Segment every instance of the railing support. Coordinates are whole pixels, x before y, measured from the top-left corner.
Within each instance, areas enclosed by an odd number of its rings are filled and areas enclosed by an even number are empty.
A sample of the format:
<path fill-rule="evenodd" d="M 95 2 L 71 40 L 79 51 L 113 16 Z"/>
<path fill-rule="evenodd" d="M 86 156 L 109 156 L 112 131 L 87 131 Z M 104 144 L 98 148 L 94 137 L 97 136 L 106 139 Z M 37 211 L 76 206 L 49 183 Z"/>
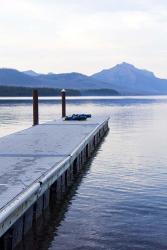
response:
<path fill-rule="evenodd" d="M 38 91 L 39 90 L 35 89 L 33 91 L 33 126 L 40 124 L 39 123 L 39 119 L 38 104 Z"/>

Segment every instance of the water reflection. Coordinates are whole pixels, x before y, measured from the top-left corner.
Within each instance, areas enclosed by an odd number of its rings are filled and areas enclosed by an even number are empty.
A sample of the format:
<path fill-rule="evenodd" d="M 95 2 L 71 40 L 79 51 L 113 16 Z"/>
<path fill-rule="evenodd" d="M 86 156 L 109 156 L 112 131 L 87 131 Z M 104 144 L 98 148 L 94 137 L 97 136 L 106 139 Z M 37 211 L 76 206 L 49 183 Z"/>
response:
<path fill-rule="evenodd" d="M 139 111 L 141 110 L 153 109 L 158 105 L 165 108 L 167 104 L 167 97 L 164 96 L 160 98 L 156 97 L 152 97 L 147 97 L 87 97 L 89 98 L 83 97 L 82 98 L 72 97 L 68 98 L 67 105 L 67 113 L 81 113 L 79 112 L 91 113 L 95 115 L 105 114 L 109 114 L 113 116 L 117 115 L 117 119 L 121 119 L 121 116 L 125 116 L 124 112 L 131 112 L 132 116 L 131 108 L 133 109 L 135 107 L 136 112 L 132 114 L 135 116 L 138 115 L 139 116 L 144 114 Z M 4 98 L 0 98 L 0 136 L 6 135 L 19 130 L 32 126 L 32 102 L 31 98 L 14 98 L 10 99 Z M 61 103 L 60 98 L 42 98 L 39 103 L 39 108 L 40 122 L 42 123 L 56 118 L 61 117 Z M 125 127 L 128 121 L 124 119 Z M 133 119 L 130 118 L 129 122 L 132 123 Z M 138 122 L 140 119 L 138 116 Z M 137 109 L 139 112 L 137 114 Z M 126 118 L 128 117 L 126 114 Z"/>

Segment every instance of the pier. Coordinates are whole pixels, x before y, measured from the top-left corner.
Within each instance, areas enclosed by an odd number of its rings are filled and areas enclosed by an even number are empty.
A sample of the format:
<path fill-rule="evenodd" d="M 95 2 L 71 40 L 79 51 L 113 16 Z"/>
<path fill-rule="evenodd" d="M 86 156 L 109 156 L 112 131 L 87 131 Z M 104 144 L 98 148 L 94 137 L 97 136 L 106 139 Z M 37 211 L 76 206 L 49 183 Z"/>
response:
<path fill-rule="evenodd" d="M 34 222 L 38 220 L 45 211 L 51 202 L 58 203 L 62 200 L 75 179 L 74 178 L 81 170 L 85 163 L 90 157 L 108 130 L 108 117 L 93 117 L 84 121 L 64 121 L 64 119 L 60 119 L 43 124 L 38 125 L 10 135 L 0 138 L 0 250 L 13 250 L 24 237 L 31 228 Z"/>

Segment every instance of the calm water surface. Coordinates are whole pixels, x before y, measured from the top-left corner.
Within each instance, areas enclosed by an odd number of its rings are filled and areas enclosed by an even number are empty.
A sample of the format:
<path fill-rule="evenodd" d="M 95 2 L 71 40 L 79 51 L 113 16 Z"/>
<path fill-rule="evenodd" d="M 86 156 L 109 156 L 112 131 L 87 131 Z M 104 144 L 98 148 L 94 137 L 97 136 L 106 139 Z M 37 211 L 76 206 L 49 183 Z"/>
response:
<path fill-rule="evenodd" d="M 19 247 L 19 250 L 74 250 L 113 249 L 120 250 L 143 249 L 150 250 L 155 249 L 159 250 L 163 249 L 167 249 L 167 97 L 139 97 L 135 98 L 113 98 L 89 99 L 84 100 L 76 99 L 72 99 L 68 101 L 68 112 L 72 113 L 81 112 L 88 112 L 94 114 L 108 114 L 111 116 L 110 123 L 110 130 L 107 136 L 96 152 L 93 159 L 89 162 L 61 208 L 61 212 L 53 209 L 46 220 L 39 226 L 39 230 Z M 6 135 L 12 132 L 31 126 L 31 102 L 24 100 L 0 100 L 0 136 Z M 40 107 L 40 118 L 41 122 L 51 120 L 60 116 L 60 105 L 59 100 L 41 100 Z"/>

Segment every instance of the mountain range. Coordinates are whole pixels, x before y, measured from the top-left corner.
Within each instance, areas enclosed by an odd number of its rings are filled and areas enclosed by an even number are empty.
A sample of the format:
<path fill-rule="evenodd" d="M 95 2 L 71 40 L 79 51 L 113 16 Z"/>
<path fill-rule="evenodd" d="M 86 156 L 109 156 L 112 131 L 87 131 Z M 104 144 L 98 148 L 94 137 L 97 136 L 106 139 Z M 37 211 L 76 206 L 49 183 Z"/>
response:
<path fill-rule="evenodd" d="M 75 72 L 70 73 L 58 74 L 51 73 L 47 74 L 39 74 L 31 70 L 26 71 L 22 72 L 15 69 L 11 69 L 3 68 L 0 69 L 0 86 L 10 86 L 33 87 L 62 88 L 84 90 L 98 90 L 103 89 L 115 90 L 123 95 L 150 95 L 167 94 L 167 80 L 158 78 L 152 72 L 145 70 L 141 70 L 130 64 L 124 62 L 124 63 L 119 64 L 112 68 L 103 70 L 90 76 Z"/>

